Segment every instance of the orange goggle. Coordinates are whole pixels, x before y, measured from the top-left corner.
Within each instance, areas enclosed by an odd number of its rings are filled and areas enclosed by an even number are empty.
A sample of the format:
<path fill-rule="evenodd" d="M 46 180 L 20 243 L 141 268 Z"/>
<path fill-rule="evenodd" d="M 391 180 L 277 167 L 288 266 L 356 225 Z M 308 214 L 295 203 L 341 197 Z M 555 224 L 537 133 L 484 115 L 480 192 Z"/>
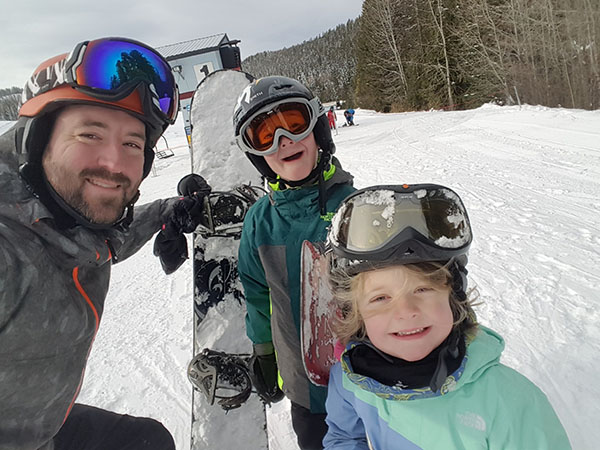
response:
<path fill-rule="evenodd" d="M 296 142 L 306 138 L 312 131 L 317 121 L 321 107 L 319 101 L 316 97 L 310 101 L 304 98 L 288 98 L 268 105 L 258 111 L 243 124 L 237 137 L 238 145 L 246 152 L 262 156 L 275 153 L 278 149 L 280 136 L 285 136 Z"/>

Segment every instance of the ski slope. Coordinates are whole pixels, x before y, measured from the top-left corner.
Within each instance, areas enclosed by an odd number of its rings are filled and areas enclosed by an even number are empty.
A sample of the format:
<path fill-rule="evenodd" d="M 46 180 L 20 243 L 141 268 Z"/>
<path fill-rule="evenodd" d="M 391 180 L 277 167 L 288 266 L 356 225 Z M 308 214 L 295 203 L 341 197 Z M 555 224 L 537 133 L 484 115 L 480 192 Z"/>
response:
<path fill-rule="evenodd" d="M 469 284 L 478 288 L 482 304 L 476 309 L 480 322 L 503 334 L 507 345 L 502 361 L 525 374 L 546 393 L 562 422 L 575 449 L 595 449 L 600 438 L 600 386 L 597 375 L 600 371 L 600 126 L 600 112 L 534 107 L 500 107 L 488 105 L 472 111 L 387 114 L 358 110 L 354 119 L 360 126 L 340 128 L 336 139 L 338 159 L 354 175 L 357 188 L 373 184 L 430 182 L 448 185 L 460 194 L 469 211 L 474 233 L 469 265 Z M 192 356 L 192 264 L 188 261 L 173 276 L 164 275 L 149 243 L 132 258 L 115 265 L 104 315 L 89 362 L 85 381 L 78 401 L 125 413 L 152 416 L 162 421 L 173 432 L 179 450 L 189 449 L 191 389 L 186 377 L 186 366 Z M 141 203 L 175 194 L 178 180 L 191 169 L 181 119 L 166 132 L 166 139 L 176 155 L 156 162 L 154 171 L 143 184 Z M 276 404 L 269 418 L 273 449 L 294 449 L 295 444 L 285 403 Z M 240 425 L 240 448 L 252 448 L 251 443 L 244 441 L 244 428 Z M 220 168 L 223 177 L 229 177 L 228 167 Z M 242 322 L 237 332 L 244 334 Z"/>

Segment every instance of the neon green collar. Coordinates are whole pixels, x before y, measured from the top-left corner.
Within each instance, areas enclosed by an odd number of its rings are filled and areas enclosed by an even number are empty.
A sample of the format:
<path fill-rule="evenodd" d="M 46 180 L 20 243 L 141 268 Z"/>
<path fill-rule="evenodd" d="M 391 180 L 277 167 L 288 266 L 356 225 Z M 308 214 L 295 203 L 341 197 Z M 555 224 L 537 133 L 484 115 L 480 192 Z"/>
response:
<path fill-rule="evenodd" d="M 278 175 L 277 177 L 277 181 L 272 183 L 270 181 L 268 184 L 273 191 L 281 191 L 287 189 L 299 189 L 303 186 L 293 187 L 286 186 L 282 190 L 281 185 L 285 185 L 285 181 Z M 336 166 L 332 163 L 330 163 L 329 168 L 323 172 L 323 178 L 325 182 L 332 178 L 336 170 Z M 316 181 L 313 185 L 318 183 Z"/>

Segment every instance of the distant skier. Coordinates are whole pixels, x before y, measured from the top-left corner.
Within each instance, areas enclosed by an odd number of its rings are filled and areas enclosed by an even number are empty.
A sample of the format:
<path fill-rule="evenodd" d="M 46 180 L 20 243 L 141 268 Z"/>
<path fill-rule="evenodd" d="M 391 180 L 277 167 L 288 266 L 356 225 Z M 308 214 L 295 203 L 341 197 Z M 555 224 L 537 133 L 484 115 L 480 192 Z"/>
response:
<path fill-rule="evenodd" d="M 67 53 L 40 64 L 26 86 L 17 124 L 0 139 L 0 449 L 81 450 L 95 449 L 164 450 L 175 449 L 173 438 L 163 425 L 153 419 L 129 416 L 75 403 L 82 383 L 87 361 L 104 309 L 113 264 L 134 254 L 163 226 L 175 235 L 194 224 L 190 211 L 202 209 L 202 198 L 159 200 L 133 208 L 139 196 L 138 187 L 151 171 L 155 144 L 166 128 L 175 121 L 178 109 L 178 91 L 168 62 L 157 52 L 144 44 L 127 39 L 106 38 L 79 43 L 70 55 L 71 66 L 67 72 Z M 122 80 L 121 61 L 102 57 L 107 54 L 134 57 L 144 61 L 138 75 Z M 170 212 L 176 209 L 181 212 L 178 221 L 170 221 Z"/>
<path fill-rule="evenodd" d="M 472 232 L 465 207 L 455 192 L 443 186 L 426 184 L 422 185 L 373 186 L 356 192 L 347 198 L 340 207 L 328 235 L 330 280 L 341 316 L 332 319 L 339 339 L 345 348 L 338 363 L 330 371 L 327 405 L 328 432 L 324 441 L 325 449 L 398 449 L 403 448 L 476 449 L 571 449 L 568 438 L 550 403 L 542 391 L 523 375 L 499 362 L 505 345 L 501 336 L 478 323 L 471 307 L 476 298 L 467 289 L 467 253 L 472 240 Z"/>
<path fill-rule="evenodd" d="M 331 106 L 328 111 L 327 113 L 328 123 L 329 121 L 329 126 L 331 130 L 337 130 L 336 121 L 337 121 L 337 117 L 333 106 Z"/>
<path fill-rule="evenodd" d="M 346 120 L 346 124 L 349 126 L 350 126 L 354 125 L 354 118 L 355 110 L 351 108 L 344 110 L 344 116 Z"/>
<path fill-rule="evenodd" d="M 312 242 L 323 241 L 332 215 L 343 198 L 353 191 L 352 178 L 332 156 L 335 149 L 329 124 L 323 106 L 314 94 L 298 81 L 284 77 L 274 76 L 256 80 L 240 96 L 233 116 L 237 143 L 257 169 L 269 182 L 270 194 L 258 200 L 250 209 L 245 219 L 240 243 L 238 269 L 244 289 L 247 306 L 246 332 L 254 344 L 254 357 L 251 367 L 254 384 L 262 397 L 269 401 L 281 400 L 281 389 L 291 401 L 292 423 L 301 449 L 320 449 L 327 429 L 325 422 L 325 406 L 326 388 L 312 385 L 304 369 L 300 338 L 300 260 L 302 241 L 308 240 Z"/>

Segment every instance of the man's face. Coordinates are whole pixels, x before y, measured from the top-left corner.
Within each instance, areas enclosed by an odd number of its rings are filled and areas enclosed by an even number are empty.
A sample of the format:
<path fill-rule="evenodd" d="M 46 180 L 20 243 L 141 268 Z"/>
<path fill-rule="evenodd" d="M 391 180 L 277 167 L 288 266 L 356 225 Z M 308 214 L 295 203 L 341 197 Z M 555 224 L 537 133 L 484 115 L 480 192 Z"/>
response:
<path fill-rule="evenodd" d="M 48 143 L 43 155 L 42 165 L 47 179 L 56 192 L 72 207 L 92 222 L 102 224 L 114 223 L 121 217 L 127 204 L 136 194 L 142 179 L 144 159 L 145 127 L 141 121 L 122 111 L 98 106 L 78 105 L 66 107 L 59 112 Z"/>

